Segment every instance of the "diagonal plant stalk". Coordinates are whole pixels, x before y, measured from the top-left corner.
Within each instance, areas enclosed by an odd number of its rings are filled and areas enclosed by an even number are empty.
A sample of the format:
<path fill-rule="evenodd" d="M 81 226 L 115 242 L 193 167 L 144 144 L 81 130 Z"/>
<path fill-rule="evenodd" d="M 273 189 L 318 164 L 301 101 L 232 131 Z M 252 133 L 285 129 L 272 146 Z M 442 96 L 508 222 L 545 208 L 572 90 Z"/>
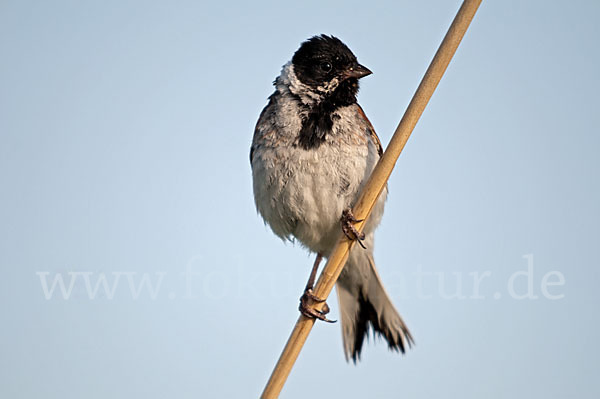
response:
<path fill-rule="evenodd" d="M 352 211 L 355 217 L 363 222 L 355 224 L 356 230 L 361 231 L 379 196 L 386 184 L 399 156 L 456 51 L 482 0 L 465 0 L 458 12 L 425 74 L 395 132 L 387 148 L 376 166 Z M 296 324 L 262 394 L 261 399 L 272 399 L 278 397 L 305 342 L 316 320 L 301 315 Z M 337 244 L 332 251 L 314 289 L 314 295 L 319 298 L 327 298 L 334 286 L 344 266 L 354 242 L 349 240 L 340 230 L 340 236 Z M 321 310 L 323 303 L 313 303 L 314 309 Z"/>

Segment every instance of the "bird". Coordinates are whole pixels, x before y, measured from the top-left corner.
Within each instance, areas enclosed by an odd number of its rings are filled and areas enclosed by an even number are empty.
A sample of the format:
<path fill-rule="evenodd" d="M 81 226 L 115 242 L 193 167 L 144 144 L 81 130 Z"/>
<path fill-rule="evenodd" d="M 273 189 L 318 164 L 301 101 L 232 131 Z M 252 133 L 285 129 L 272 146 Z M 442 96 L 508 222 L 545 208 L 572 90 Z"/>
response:
<path fill-rule="evenodd" d="M 357 101 L 359 80 L 372 73 L 368 68 L 360 64 L 354 54 L 340 39 L 331 35 L 322 34 L 305 39 L 273 83 L 275 89 L 261 113 L 255 127 L 250 150 L 254 197 L 257 210 L 274 234 L 284 240 L 298 242 L 316 256 L 305 290 L 300 300 L 300 312 L 305 316 L 327 321 L 328 307 L 325 303 L 321 312 L 309 307 L 310 301 L 325 301 L 314 296 L 312 289 L 319 264 L 323 258 L 327 258 L 338 240 L 340 228 L 349 239 L 357 240 L 359 244 L 352 247 L 348 260 L 336 283 L 345 359 L 356 363 L 360 358 L 363 344 L 370 331 L 384 339 L 391 350 L 403 353 L 414 344 L 413 337 L 384 288 L 373 258 L 374 231 L 381 220 L 387 195 L 387 186 L 377 201 L 361 234 L 354 226 L 357 221 L 350 210 L 383 152 L 382 146 L 373 126 Z"/>

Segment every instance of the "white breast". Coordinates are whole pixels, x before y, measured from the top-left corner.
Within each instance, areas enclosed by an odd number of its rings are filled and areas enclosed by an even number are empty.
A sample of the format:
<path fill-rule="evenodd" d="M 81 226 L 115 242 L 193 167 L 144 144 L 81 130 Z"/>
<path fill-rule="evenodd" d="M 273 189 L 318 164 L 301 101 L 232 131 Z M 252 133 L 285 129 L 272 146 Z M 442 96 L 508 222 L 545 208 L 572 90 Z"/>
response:
<path fill-rule="evenodd" d="M 255 148 L 252 161 L 255 199 L 258 211 L 276 234 L 283 238 L 295 238 L 312 251 L 327 255 L 332 248 L 338 236 L 340 227 L 339 221 L 343 210 L 352 206 L 359 192 L 378 159 L 377 150 L 366 131 L 359 127 L 365 122 L 357 120 L 357 113 L 354 105 L 338 109 L 331 133 L 319 147 L 307 150 L 295 145 L 292 139 L 293 133 L 279 125 L 276 132 L 271 132 L 275 137 L 266 138 Z M 383 198 L 374 213 L 368 227 L 372 229 L 379 221 L 383 208 Z"/>

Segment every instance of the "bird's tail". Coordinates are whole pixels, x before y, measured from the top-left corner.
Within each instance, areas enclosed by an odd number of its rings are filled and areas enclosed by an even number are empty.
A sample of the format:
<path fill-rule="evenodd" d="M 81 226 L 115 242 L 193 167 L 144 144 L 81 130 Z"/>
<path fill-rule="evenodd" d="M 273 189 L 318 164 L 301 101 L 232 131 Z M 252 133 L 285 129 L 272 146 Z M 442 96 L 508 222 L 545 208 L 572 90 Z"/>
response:
<path fill-rule="evenodd" d="M 365 241 L 368 246 L 366 250 L 355 245 L 351 252 L 347 263 L 337 283 L 337 291 L 339 300 L 343 341 L 346 360 L 352 359 L 354 363 L 359 360 L 362 347 L 365 338 L 371 328 L 374 335 L 382 336 L 387 342 L 390 349 L 404 353 L 406 349 L 412 346 L 414 341 L 406 325 L 394 307 L 383 286 L 374 264 L 372 253 L 373 238 L 371 233 Z"/>

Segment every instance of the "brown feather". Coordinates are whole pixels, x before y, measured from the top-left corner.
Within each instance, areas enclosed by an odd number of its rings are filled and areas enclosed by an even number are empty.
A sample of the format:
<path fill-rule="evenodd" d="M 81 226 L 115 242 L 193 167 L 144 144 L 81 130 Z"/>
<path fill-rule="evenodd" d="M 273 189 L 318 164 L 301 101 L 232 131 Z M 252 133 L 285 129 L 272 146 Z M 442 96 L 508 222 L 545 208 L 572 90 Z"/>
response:
<path fill-rule="evenodd" d="M 369 133 L 375 145 L 376 145 L 379 156 L 383 155 L 383 148 L 379 138 L 378 137 L 372 124 L 368 118 L 367 117 L 364 111 L 361 106 L 357 103 L 358 109 L 361 116 L 367 123 L 369 127 Z"/>

